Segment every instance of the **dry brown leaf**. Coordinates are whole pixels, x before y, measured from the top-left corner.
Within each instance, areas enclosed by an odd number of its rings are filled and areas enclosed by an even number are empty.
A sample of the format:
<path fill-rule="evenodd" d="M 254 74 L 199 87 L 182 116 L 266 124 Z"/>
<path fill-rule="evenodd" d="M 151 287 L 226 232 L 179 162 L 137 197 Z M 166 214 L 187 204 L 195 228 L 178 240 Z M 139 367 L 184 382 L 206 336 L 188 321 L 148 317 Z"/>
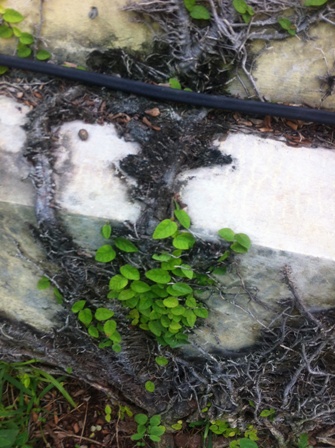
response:
<path fill-rule="evenodd" d="M 161 112 L 160 112 L 159 108 L 155 107 L 154 108 L 146 110 L 145 111 L 146 114 L 152 116 L 152 117 L 156 117 L 160 115 Z"/>

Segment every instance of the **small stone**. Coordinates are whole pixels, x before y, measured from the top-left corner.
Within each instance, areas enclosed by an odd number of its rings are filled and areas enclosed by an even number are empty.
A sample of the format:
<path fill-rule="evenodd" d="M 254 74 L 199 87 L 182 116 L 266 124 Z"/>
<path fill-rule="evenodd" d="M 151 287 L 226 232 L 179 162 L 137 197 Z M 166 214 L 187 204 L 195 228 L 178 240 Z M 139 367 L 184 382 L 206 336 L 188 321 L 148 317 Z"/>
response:
<path fill-rule="evenodd" d="M 88 140 L 89 136 L 89 135 L 86 129 L 81 129 L 78 131 L 78 135 L 81 140 L 84 141 Z"/>

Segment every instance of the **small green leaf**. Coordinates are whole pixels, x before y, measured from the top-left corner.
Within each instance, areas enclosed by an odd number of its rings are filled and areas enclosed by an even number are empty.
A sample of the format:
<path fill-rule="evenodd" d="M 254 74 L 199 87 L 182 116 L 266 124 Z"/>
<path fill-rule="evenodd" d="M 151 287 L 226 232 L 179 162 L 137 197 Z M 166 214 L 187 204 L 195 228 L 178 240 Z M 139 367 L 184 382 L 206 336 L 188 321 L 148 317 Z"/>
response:
<path fill-rule="evenodd" d="M 11 23 L 19 23 L 24 20 L 24 16 L 17 11 L 13 9 L 6 9 L 3 15 L 3 18 L 6 22 Z"/>
<path fill-rule="evenodd" d="M 242 254 L 248 252 L 248 249 L 236 242 L 234 242 L 230 247 L 230 249 L 236 253 L 238 253 Z"/>
<path fill-rule="evenodd" d="M 91 325 L 88 328 L 88 332 L 91 337 L 95 338 L 99 338 L 99 332 L 97 328 L 95 326 Z"/>
<path fill-rule="evenodd" d="M 22 58 L 25 58 L 30 56 L 32 52 L 32 49 L 29 47 L 20 43 L 19 43 L 17 47 L 17 55 Z"/>
<path fill-rule="evenodd" d="M 80 311 L 79 312 L 78 317 L 79 321 L 83 323 L 86 326 L 88 326 L 91 322 L 93 318 L 91 310 L 89 308 L 85 308 Z"/>
<path fill-rule="evenodd" d="M 12 37 L 13 35 L 13 31 L 9 26 L 5 25 L 0 25 L 0 38 L 2 38 L 7 39 Z"/>
<path fill-rule="evenodd" d="M 156 268 L 157 269 L 152 269 L 145 272 L 145 276 L 149 279 L 157 283 L 161 284 L 165 284 L 171 281 L 171 277 L 168 273 L 168 272 L 162 269 Z"/>
<path fill-rule="evenodd" d="M 168 308 L 173 308 L 178 306 L 179 304 L 179 302 L 177 298 L 175 297 L 167 297 L 167 298 L 163 300 L 163 304 Z"/>
<path fill-rule="evenodd" d="M 18 28 L 13 26 L 11 28 L 13 31 L 15 37 L 20 37 L 22 35 L 22 31 Z"/>
<path fill-rule="evenodd" d="M 177 235 L 173 240 L 173 246 L 178 249 L 185 250 L 192 248 L 196 241 L 192 234 L 187 232 L 181 232 L 177 234 Z"/>
<path fill-rule="evenodd" d="M 207 318 L 208 316 L 208 310 L 205 308 L 197 308 L 193 309 L 193 311 L 194 312 L 196 316 L 203 318 Z"/>
<path fill-rule="evenodd" d="M 102 236 L 106 239 L 109 239 L 111 235 L 112 231 L 112 229 L 111 225 L 107 224 L 106 224 L 101 228 L 101 232 Z"/>
<path fill-rule="evenodd" d="M 139 293 L 144 293 L 150 291 L 151 287 L 146 283 L 142 281 L 133 281 L 130 286 L 130 287 L 134 292 Z"/>
<path fill-rule="evenodd" d="M 138 415 L 137 413 L 134 417 L 135 422 L 140 425 L 144 425 L 148 422 L 148 418 L 147 415 L 140 413 Z"/>
<path fill-rule="evenodd" d="M 112 346 L 112 350 L 116 353 L 120 353 L 122 349 L 121 345 L 117 343 L 114 343 Z"/>
<path fill-rule="evenodd" d="M 195 5 L 190 12 L 190 16 L 194 19 L 209 20 L 211 16 L 210 13 L 207 8 L 201 5 Z"/>
<path fill-rule="evenodd" d="M 304 2 L 304 6 L 321 6 L 325 4 L 329 0 L 307 0 Z"/>
<path fill-rule="evenodd" d="M 295 25 L 288 19 L 284 17 L 283 18 L 279 18 L 278 21 L 279 25 L 290 34 L 293 35 L 297 34 L 296 33 Z"/>
<path fill-rule="evenodd" d="M 169 237 L 173 235 L 178 229 L 178 228 L 177 224 L 173 221 L 169 219 L 165 219 L 159 223 L 155 229 L 155 230 L 152 237 L 154 239 L 164 239 Z"/>
<path fill-rule="evenodd" d="M 243 439 L 239 439 L 240 444 L 240 448 L 258 448 L 258 444 L 254 441 L 246 438 L 241 438 Z"/>
<path fill-rule="evenodd" d="M 193 296 L 189 296 L 184 304 L 190 308 L 196 308 L 198 305 L 196 300 Z"/>
<path fill-rule="evenodd" d="M 162 332 L 162 327 L 159 321 L 155 320 L 151 321 L 149 321 L 148 326 L 149 330 L 156 336 L 158 337 L 161 336 Z"/>
<path fill-rule="evenodd" d="M 220 268 L 215 268 L 212 270 L 212 274 L 214 275 L 221 276 L 226 274 L 227 272 L 227 268 L 223 267 L 218 267 Z"/>
<path fill-rule="evenodd" d="M 176 292 L 180 296 L 191 294 L 193 291 L 192 286 L 191 288 L 188 284 L 180 282 L 174 283 L 176 284 L 171 285 L 172 290 Z"/>
<path fill-rule="evenodd" d="M 240 245 L 246 249 L 248 250 L 251 246 L 251 241 L 249 237 L 246 234 L 242 233 L 237 233 L 239 234 L 235 234 L 235 241 Z"/>
<path fill-rule="evenodd" d="M 230 252 L 231 251 L 227 250 L 219 257 L 218 261 L 220 262 L 224 261 L 229 258 L 230 254 Z"/>
<path fill-rule="evenodd" d="M 229 242 L 233 242 L 235 239 L 235 233 L 229 228 L 223 228 L 218 231 L 219 236 Z"/>
<path fill-rule="evenodd" d="M 36 54 L 36 58 L 41 61 L 43 61 L 47 60 L 51 58 L 51 53 L 46 50 L 38 50 Z"/>
<path fill-rule="evenodd" d="M 8 448 L 17 447 L 16 443 L 18 434 L 19 433 L 19 429 L 1 429 L 0 432 L 0 446 L 3 448 Z"/>
<path fill-rule="evenodd" d="M 168 359 L 166 357 L 162 356 L 159 356 L 155 358 L 155 362 L 160 366 L 166 366 L 168 363 Z"/>
<path fill-rule="evenodd" d="M 162 438 L 153 434 L 149 434 L 149 438 L 153 441 L 156 442 L 160 442 L 161 439 Z"/>
<path fill-rule="evenodd" d="M 178 305 L 177 307 L 171 308 L 171 313 L 175 316 L 179 316 L 184 315 L 185 311 L 186 311 L 185 307 L 181 306 L 183 305 Z"/>
<path fill-rule="evenodd" d="M 42 290 L 49 288 L 51 285 L 50 280 L 46 277 L 44 276 L 40 278 L 37 284 L 37 289 Z"/>
<path fill-rule="evenodd" d="M 162 425 L 155 424 L 151 423 L 151 419 L 150 418 L 151 427 L 149 427 L 149 433 L 151 436 L 155 436 L 159 437 L 165 433 L 165 427 Z M 156 417 L 157 416 L 153 416 L 152 418 Z M 152 438 L 151 440 L 153 440 Z"/>
<path fill-rule="evenodd" d="M 178 79 L 179 78 L 173 77 L 171 78 L 169 78 L 169 84 L 170 88 L 176 89 L 181 91 L 182 87 Z"/>
<path fill-rule="evenodd" d="M 126 290 L 122 290 L 118 295 L 118 300 L 122 301 L 126 301 L 131 299 L 135 296 L 135 292 L 131 289 L 124 289 Z"/>
<path fill-rule="evenodd" d="M 184 0 L 184 4 L 186 9 L 190 12 L 191 12 L 194 7 L 196 3 L 196 0 Z"/>
<path fill-rule="evenodd" d="M 186 310 L 185 315 L 184 313 L 184 318 L 186 318 L 187 324 L 191 327 L 193 327 L 197 319 L 197 318 L 193 311 L 191 310 Z"/>
<path fill-rule="evenodd" d="M 34 37 L 29 33 L 24 32 L 20 34 L 19 40 L 20 42 L 25 45 L 31 45 L 34 41 Z"/>
<path fill-rule="evenodd" d="M 138 252 L 138 248 L 130 241 L 128 239 L 121 237 L 117 237 L 119 238 L 115 238 L 115 244 L 117 248 L 124 252 L 131 253 Z"/>
<path fill-rule="evenodd" d="M 170 260 L 171 259 L 171 255 L 167 253 L 162 253 L 164 254 L 154 254 L 152 257 L 152 259 L 163 262 L 166 262 Z"/>
<path fill-rule="evenodd" d="M 99 262 L 107 263 L 115 259 L 116 255 L 116 253 L 112 247 L 111 245 L 103 245 L 98 249 L 96 253 L 95 260 Z"/>
<path fill-rule="evenodd" d="M 0 75 L 3 75 L 4 74 L 9 70 L 8 67 L 2 66 L 0 66 Z"/>
<path fill-rule="evenodd" d="M 233 0 L 233 6 L 236 11 L 241 14 L 245 14 L 247 11 L 247 2 L 246 4 L 245 0 Z"/>
<path fill-rule="evenodd" d="M 159 415 L 154 415 L 150 418 L 149 422 L 151 426 L 156 426 L 156 428 L 159 424 L 160 426 L 161 420 L 161 416 Z"/>
<path fill-rule="evenodd" d="M 116 323 L 113 319 L 106 321 L 103 327 L 104 332 L 107 338 L 110 338 L 116 330 Z"/>
<path fill-rule="evenodd" d="M 107 308 L 101 307 L 102 308 L 98 308 L 95 313 L 95 319 L 99 321 L 102 321 L 110 319 L 113 315 L 114 317 L 114 312 L 111 310 Z"/>
<path fill-rule="evenodd" d="M 121 275 L 117 274 L 110 279 L 109 284 L 109 288 L 112 290 L 119 291 L 125 288 L 125 287 L 128 283 L 128 279 L 127 279 Z"/>
<path fill-rule="evenodd" d="M 77 313 L 83 309 L 86 303 L 86 300 L 79 300 L 72 305 L 71 310 L 73 313 Z"/>
<path fill-rule="evenodd" d="M 153 393 L 155 390 L 155 384 L 151 381 L 147 381 L 145 384 L 145 388 L 148 392 Z"/>
<path fill-rule="evenodd" d="M 169 295 L 166 290 L 165 287 L 159 284 L 154 284 L 156 285 L 151 286 L 151 290 L 157 297 L 161 298 L 165 298 Z"/>
<path fill-rule="evenodd" d="M 63 302 L 63 297 L 59 290 L 55 287 L 53 289 L 54 295 L 58 304 L 62 304 Z"/>
<path fill-rule="evenodd" d="M 120 269 L 121 274 L 126 278 L 130 280 L 139 280 L 140 278 L 140 274 L 139 270 L 135 267 L 129 264 L 123 265 Z"/>
<path fill-rule="evenodd" d="M 174 214 L 176 218 L 177 218 L 179 222 L 184 228 L 189 229 L 191 224 L 191 220 L 189 216 L 184 210 L 178 209 L 179 210 L 174 210 Z"/>

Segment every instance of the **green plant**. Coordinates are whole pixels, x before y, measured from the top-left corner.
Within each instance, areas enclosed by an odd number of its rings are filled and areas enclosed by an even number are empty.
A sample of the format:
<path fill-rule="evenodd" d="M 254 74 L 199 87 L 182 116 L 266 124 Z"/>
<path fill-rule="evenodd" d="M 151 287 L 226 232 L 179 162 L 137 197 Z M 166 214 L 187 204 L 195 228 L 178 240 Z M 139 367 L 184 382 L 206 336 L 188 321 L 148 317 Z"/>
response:
<path fill-rule="evenodd" d="M 24 58 L 29 57 L 32 53 L 35 40 L 33 35 L 27 32 L 23 32 L 21 29 L 16 26 L 16 24 L 20 23 L 24 20 L 24 16 L 16 10 L 9 8 L 5 8 L 0 4 L 0 38 L 4 39 L 17 38 L 17 47 L 16 52 L 18 56 Z M 47 60 L 52 56 L 49 52 L 43 49 L 39 49 L 36 53 L 36 58 L 39 60 Z M 4 74 L 9 68 L 2 66 L 0 68 L 0 74 Z"/>
<path fill-rule="evenodd" d="M 39 280 L 37 284 L 37 289 L 42 290 L 49 289 L 47 288 L 51 287 L 51 283 L 50 281 L 47 277 L 43 276 L 39 279 Z M 53 290 L 54 295 L 57 302 L 57 303 L 62 304 L 63 302 L 63 297 L 58 288 L 54 287 Z"/>
<path fill-rule="evenodd" d="M 296 33 L 296 26 L 288 19 L 283 17 L 278 19 L 278 22 L 282 29 L 286 30 L 290 35 L 294 36 Z"/>
<path fill-rule="evenodd" d="M 197 272 L 187 262 L 188 254 L 196 242 L 194 235 L 189 231 L 191 224 L 190 216 L 176 205 L 173 219 L 166 219 L 159 223 L 153 232 L 152 239 L 157 242 L 157 250 L 154 249 L 150 262 L 146 262 L 144 257 L 134 265 L 130 262 L 123 264 L 123 253 L 129 255 L 138 253 L 138 249 L 132 241 L 122 237 L 113 237 L 111 225 L 105 224 L 101 230 L 102 236 L 110 241 L 99 248 L 95 256 L 96 262 L 107 263 L 117 259 L 120 272 L 110 277 L 108 299 L 120 301 L 123 306 L 129 310 L 129 317 L 131 324 L 151 333 L 161 345 L 174 348 L 188 342 L 187 332 L 194 327 L 199 318 L 207 318 L 209 312 L 196 297 L 200 287 L 216 284 L 211 275 L 221 275 L 225 273 L 225 262 L 233 252 L 238 253 L 246 253 L 251 245 L 249 237 L 241 233 L 236 234 L 229 228 L 220 229 L 217 234 L 231 245 L 216 261 L 215 266 L 205 273 Z M 72 310 L 93 338 L 99 339 L 103 338 L 99 345 L 100 348 L 110 347 L 118 353 L 121 349 L 121 337 L 117 329 L 117 322 L 113 317 L 115 312 L 104 306 L 93 311 L 85 299 L 73 303 Z M 156 360 L 158 365 L 165 366 L 168 359 L 159 356 Z M 153 393 L 154 386 L 146 384 L 146 389 Z M 160 241 L 165 242 L 165 247 L 162 251 Z M 166 240 L 171 247 L 167 248 Z"/>
<path fill-rule="evenodd" d="M 196 0 L 183 0 L 184 2 L 185 7 L 188 11 L 190 15 L 193 19 L 209 20 L 211 16 L 210 13 L 206 7 L 202 5 L 198 5 L 196 4 Z"/>
<path fill-rule="evenodd" d="M 329 0 L 305 0 L 304 5 L 305 6 L 321 6 L 325 4 Z"/>
<path fill-rule="evenodd" d="M 272 408 L 268 409 L 264 409 L 260 414 L 260 417 L 267 418 L 270 420 L 273 420 L 275 416 L 276 410 Z"/>
<path fill-rule="evenodd" d="M 34 366 L 36 360 L 31 360 L 24 362 L 11 364 L 11 363 L 0 362 L 0 446 L 3 448 L 33 448 L 29 443 L 29 421 L 33 412 L 39 415 L 40 422 L 43 418 L 42 401 L 47 393 L 54 388 L 58 389 L 71 406 L 77 406 L 62 384 L 64 377 L 56 378 L 48 373 Z"/>
<path fill-rule="evenodd" d="M 169 87 L 178 90 L 182 90 L 192 92 L 192 89 L 188 88 L 189 87 L 183 88 L 178 78 L 174 77 L 170 77 L 168 81 L 169 83 Z"/>
<path fill-rule="evenodd" d="M 248 5 L 245 0 L 233 0 L 232 4 L 233 4 L 234 9 L 240 14 L 241 14 L 243 19 L 245 23 L 249 23 L 254 15 L 255 13 L 252 7 L 253 6 Z"/>
<path fill-rule="evenodd" d="M 137 431 L 134 435 L 130 436 L 133 441 L 138 441 L 136 446 L 145 446 L 145 438 L 148 437 L 151 441 L 155 442 L 159 442 L 161 440 L 161 436 L 165 433 L 166 428 L 161 424 L 161 415 L 153 415 L 150 419 L 144 414 L 136 414 L 134 418 L 137 425 Z"/>
<path fill-rule="evenodd" d="M 310 444 L 309 446 L 308 435 L 305 433 L 304 433 L 300 435 L 298 441 L 298 448 L 313 448 Z"/>

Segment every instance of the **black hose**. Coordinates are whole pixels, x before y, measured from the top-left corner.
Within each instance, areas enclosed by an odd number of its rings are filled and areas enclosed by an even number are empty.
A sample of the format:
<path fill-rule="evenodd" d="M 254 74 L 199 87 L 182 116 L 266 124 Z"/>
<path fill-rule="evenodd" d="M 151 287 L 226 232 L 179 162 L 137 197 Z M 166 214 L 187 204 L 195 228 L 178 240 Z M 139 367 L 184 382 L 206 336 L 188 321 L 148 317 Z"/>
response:
<path fill-rule="evenodd" d="M 161 86 L 147 84 L 143 82 L 135 81 L 102 74 L 64 67 L 52 64 L 10 56 L 0 54 L 0 65 L 24 70 L 28 70 L 83 83 L 92 85 L 99 86 L 147 97 L 162 101 L 170 101 L 204 107 L 220 109 L 230 111 L 235 111 L 248 114 L 267 115 L 314 122 L 331 125 L 335 125 L 335 113 L 328 111 L 261 102 L 260 101 L 244 100 L 221 96 L 183 91 Z"/>

